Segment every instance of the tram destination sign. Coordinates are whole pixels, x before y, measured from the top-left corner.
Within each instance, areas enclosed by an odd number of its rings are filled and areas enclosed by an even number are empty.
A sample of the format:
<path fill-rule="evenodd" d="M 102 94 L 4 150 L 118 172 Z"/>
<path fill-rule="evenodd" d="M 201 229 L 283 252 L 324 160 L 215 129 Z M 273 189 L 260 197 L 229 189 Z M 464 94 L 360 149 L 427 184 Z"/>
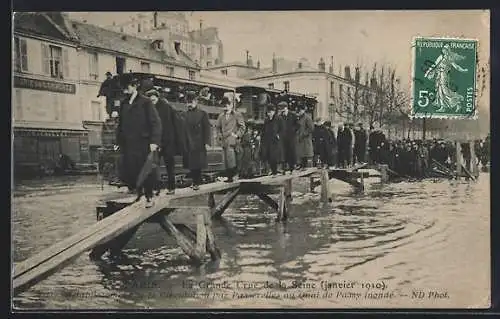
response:
<path fill-rule="evenodd" d="M 16 76 L 14 78 L 14 88 L 24 88 L 38 90 L 55 92 L 69 94 L 76 94 L 76 84 L 63 83 L 54 81 L 33 79 Z"/>

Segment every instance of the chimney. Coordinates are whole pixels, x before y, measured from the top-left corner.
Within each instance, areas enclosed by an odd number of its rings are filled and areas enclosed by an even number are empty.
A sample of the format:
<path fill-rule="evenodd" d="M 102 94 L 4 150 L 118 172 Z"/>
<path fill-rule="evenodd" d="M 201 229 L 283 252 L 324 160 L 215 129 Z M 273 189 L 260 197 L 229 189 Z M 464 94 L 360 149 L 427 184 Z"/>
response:
<path fill-rule="evenodd" d="M 180 53 L 180 44 L 181 46 L 180 42 L 176 41 L 174 43 L 174 48 L 177 55 L 181 54 Z"/>
<path fill-rule="evenodd" d="M 355 67 L 355 81 L 356 83 L 360 83 L 360 72 L 359 67 Z"/>
<path fill-rule="evenodd" d="M 332 74 L 334 73 L 333 66 L 333 56 L 331 56 L 331 62 L 329 68 L 329 73 Z"/>
<path fill-rule="evenodd" d="M 349 81 L 352 80 L 350 72 L 350 68 L 349 66 L 345 66 L 344 71 L 344 75 L 345 79 Z"/>
<path fill-rule="evenodd" d="M 369 74 L 370 73 L 366 72 L 365 79 L 365 86 L 368 86 L 369 84 Z"/>
<path fill-rule="evenodd" d="M 248 61 L 248 66 L 253 67 L 253 61 L 251 56 L 249 56 Z"/>
<path fill-rule="evenodd" d="M 258 60 L 257 63 L 257 69 L 260 69 L 260 60 Z"/>
<path fill-rule="evenodd" d="M 318 68 L 321 72 L 325 72 L 326 70 L 326 65 L 322 57 L 321 57 L 319 62 L 318 64 Z"/>
<path fill-rule="evenodd" d="M 273 52 L 272 65 L 272 73 L 277 73 L 277 61 L 274 53 Z"/>
<path fill-rule="evenodd" d="M 299 70 L 302 69 L 302 63 L 300 60 L 298 63 L 298 68 Z"/>

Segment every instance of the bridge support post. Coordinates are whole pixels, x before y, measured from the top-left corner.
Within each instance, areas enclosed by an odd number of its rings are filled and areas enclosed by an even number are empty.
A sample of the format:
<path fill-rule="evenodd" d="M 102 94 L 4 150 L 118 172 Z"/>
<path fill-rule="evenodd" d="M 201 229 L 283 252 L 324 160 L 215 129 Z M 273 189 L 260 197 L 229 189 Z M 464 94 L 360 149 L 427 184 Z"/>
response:
<path fill-rule="evenodd" d="M 381 183 L 387 183 L 389 181 L 389 177 L 388 166 L 387 164 L 380 164 L 379 167 L 380 172 L 381 176 Z"/>
<path fill-rule="evenodd" d="M 321 202 L 326 203 L 330 202 L 329 201 L 330 192 L 329 185 L 329 174 L 327 169 L 323 169 L 320 171 L 321 191 Z"/>
<path fill-rule="evenodd" d="M 456 141 L 455 143 L 456 151 L 456 156 L 455 154 L 456 160 L 456 179 L 459 180 L 462 174 L 462 167 L 461 154 L 461 150 L 460 141 Z"/>
<path fill-rule="evenodd" d="M 469 145 L 471 152 L 471 169 L 473 176 L 477 179 L 479 176 L 479 172 L 478 159 L 476 155 L 474 145 L 474 141 L 470 141 Z"/>
<path fill-rule="evenodd" d="M 234 200 L 239 193 L 240 190 L 239 187 L 225 195 L 223 199 L 214 207 L 211 209 L 212 213 L 211 218 L 217 218 L 221 217 L 224 212 L 227 208 Z"/>

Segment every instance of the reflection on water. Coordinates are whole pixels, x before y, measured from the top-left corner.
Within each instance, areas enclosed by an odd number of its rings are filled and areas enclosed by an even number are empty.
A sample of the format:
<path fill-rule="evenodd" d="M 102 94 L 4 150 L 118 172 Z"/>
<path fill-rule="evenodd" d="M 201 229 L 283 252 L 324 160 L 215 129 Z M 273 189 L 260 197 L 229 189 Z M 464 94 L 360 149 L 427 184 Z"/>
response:
<path fill-rule="evenodd" d="M 223 219 L 213 223 L 217 243 L 222 253 L 221 260 L 194 268 L 173 241 L 155 224 L 144 224 L 126 248 L 127 259 L 118 263 L 107 261 L 91 262 L 85 253 L 68 266 L 14 299 L 15 306 L 23 308 L 151 308 L 198 307 L 416 307 L 420 304 L 429 307 L 473 307 L 485 304 L 489 299 L 489 204 L 489 174 L 482 174 L 477 182 L 438 181 L 430 180 L 415 183 L 371 184 L 363 194 L 354 194 L 343 182 L 334 181 L 334 203 L 321 208 L 316 195 L 303 193 L 309 188 L 305 184 L 294 187 L 294 198 L 291 216 L 286 224 L 275 223 L 275 214 L 259 201 L 250 197 L 239 197 L 226 212 Z M 13 260 L 20 261 L 95 222 L 95 204 L 99 197 L 114 189 L 106 188 L 103 192 L 94 177 L 53 179 L 48 182 L 30 182 L 16 186 L 13 202 Z M 341 282 L 357 281 L 355 293 L 365 293 L 367 288 L 360 288 L 360 283 L 385 283 L 384 292 L 391 291 L 397 294 L 397 298 L 380 300 L 354 297 L 344 298 L 322 289 L 321 282 Z M 409 299 L 412 289 L 439 289 L 447 291 L 450 298 L 436 301 Z"/>

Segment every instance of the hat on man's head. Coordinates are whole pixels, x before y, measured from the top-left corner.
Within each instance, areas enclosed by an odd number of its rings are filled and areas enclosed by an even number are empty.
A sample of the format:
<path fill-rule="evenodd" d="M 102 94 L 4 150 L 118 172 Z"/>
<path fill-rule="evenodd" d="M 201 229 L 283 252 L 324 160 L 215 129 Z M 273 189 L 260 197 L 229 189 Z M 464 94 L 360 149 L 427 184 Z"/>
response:
<path fill-rule="evenodd" d="M 193 91 L 187 91 L 186 94 L 186 101 L 189 103 L 194 102 L 192 101 L 197 100 L 197 94 Z"/>
<path fill-rule="evenodd" d="M 139 80 L 136 78 L 130 78 L 126 83 L 126 85 L 137 86 L 139 85 Z"/>
<path fill-rule="evenodd" d="M 226 96 L 224 96 L 221 101 L 221 105 L 224 106 L 231 104 L 231 103 L 230 99 Z"/>
<path fill-rule="evenodd" d="M 281 109 L 282 108 L 288 107 L 288 103 L 285 101 L 280 101 L 277 105 L 277 107 Z"/>
<path fill-rule="evenodd" d="M 148 97 L 150 97 L 154 95 L 158 97 L 160 97 L 160 96 L 159 92 L 155 89 L 152 89 L 147 91 L 146 90 L 145 95 Z"/>
<path fill-rule="evenodd" d="M 106 76 L 109 76 L 107 75 L 112 76 L 112 73 L 108 71 L 108 72 L 105 73 Z"/>
<path fill-rule="evenodd" d="M 324 123 L 324 127 L 325 126 L 330 128 L 332 125 L 331 121 L 325 121 Z"/>

